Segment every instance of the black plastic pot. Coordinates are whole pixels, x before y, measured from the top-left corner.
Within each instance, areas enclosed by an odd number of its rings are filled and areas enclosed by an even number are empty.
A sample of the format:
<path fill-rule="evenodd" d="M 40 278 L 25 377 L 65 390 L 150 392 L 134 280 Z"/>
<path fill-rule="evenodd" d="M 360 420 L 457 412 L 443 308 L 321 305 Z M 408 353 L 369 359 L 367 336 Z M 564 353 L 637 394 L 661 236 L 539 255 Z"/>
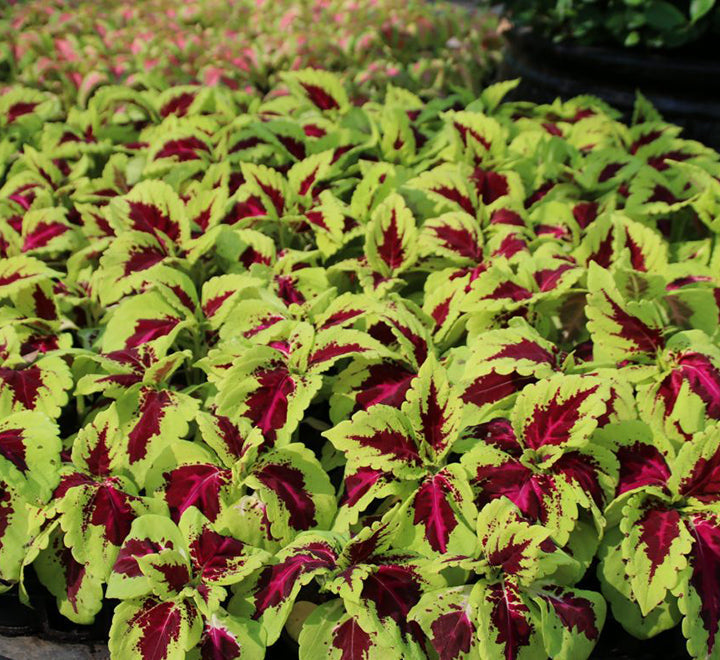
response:
<path fill-rule="evenodd" d="M 500 80 L 522 78 L 521 84 L 512 94 L 512 99 L 548 103 L 559 97 L 566 99 L 577 95 L 590 94 L 602 98 L 630 118 L 638 89 L 651 100 L 665 120 L 685 127 L 684 136 L 720 150 L 720 84 L 720 59 L 701 58 L 686 51 L 674 51 L 664 54 L 553 42 L 535 35 L 531 31 L 523 29 L 506 32 L 507 47 L 497 75 Z"/>

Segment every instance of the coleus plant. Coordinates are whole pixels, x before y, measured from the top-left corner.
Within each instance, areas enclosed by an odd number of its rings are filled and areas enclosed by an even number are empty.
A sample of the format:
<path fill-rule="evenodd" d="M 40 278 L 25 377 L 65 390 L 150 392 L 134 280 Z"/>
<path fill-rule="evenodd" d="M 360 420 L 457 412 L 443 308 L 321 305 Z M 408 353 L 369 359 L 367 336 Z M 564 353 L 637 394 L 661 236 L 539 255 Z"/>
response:
<path fill-rule="evenodd" d="M 717 423 L 720 416 L 718 225 L 720 165 L 717 153 L 683 139 L 640 97 L 631 127 L 592 96 L 543 106 L 502 101 L 512 82 L 429 101 L 395 86 L 364 104 L 333 74 L 309 69 L 283 74 L 283 85 L 260 99 L 225 87 L 171 87 L 162 92 L 110 85 L 89 90 L 81 106 L 68 108 L 51 92 L 14 85 L 0 106 L 0 428 L 0 587 L 34 606 L 49 591 L 61 615 L 82 626 L 114 606 L 110 646 L 114 659 L 258 658 L 297 641 L 301 658 L 586 658 L 600 638 L 607 610 L 630 633 L 645 639 L 676 626 L 693 658 L 718 658 L 718 554 Z"/>

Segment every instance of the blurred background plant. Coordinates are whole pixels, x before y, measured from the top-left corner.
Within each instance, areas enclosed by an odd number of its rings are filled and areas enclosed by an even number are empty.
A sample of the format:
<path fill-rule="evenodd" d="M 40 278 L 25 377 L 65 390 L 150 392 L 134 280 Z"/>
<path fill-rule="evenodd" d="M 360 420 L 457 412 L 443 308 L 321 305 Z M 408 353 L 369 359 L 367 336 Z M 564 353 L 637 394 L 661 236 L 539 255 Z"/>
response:
<path fill-rule="evenodd" d="M 570 40 L 585 45 L 609 45 L 618 44 L 628 47 L 645 47 L 651 49 L 675 48 L 692 45 L 710 51 L 712 37 L 720 35 L 720 5 L 714 0 L 506 0 L 502 6 L 516 27 L 531 27 L 536 33 L 556 41 Z M 475 5 L 488 5 L 483 0 Z"/>
<path fill-rule="evenodd" d="M 460 85 L 478 93 L 487 82 L 501 51 L 497 15 L 482 9 L 468 9 L 444 2 L 430 4 L 421 0 L 294 0 L 288 3 L 269 0 L 191 0 L 180 4 L 172 0 L 119 1 L 107 0 L 29 0 L 15 5 L 0 21 L 0 80 L 46 89 L 61 95 L 66 102 L 82 101 L 100 84 L 127 84 L 138 88 L 163 89 L 175 84 L 222 84 L 262 95 L 276 84 L 278 71 L 314 67 L 340 72 L 360 101 L 384 90 L 389 82 L 430 98 Z"/>

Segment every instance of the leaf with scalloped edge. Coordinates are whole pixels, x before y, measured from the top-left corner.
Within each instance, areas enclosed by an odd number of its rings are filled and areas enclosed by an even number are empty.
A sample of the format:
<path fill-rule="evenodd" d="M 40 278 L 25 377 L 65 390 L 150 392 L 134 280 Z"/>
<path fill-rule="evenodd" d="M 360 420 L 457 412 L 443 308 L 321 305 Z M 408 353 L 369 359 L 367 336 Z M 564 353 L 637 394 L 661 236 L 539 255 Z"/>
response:
<path fill-rule="evenodd" d="M 479 643 L 476 618 L 477 608 L 478 589 L 471 585 L 429 592 L 424 595 L 409 614 L 409 618 L 417 622 L 423 630 L 441 660 L 472 660 L 479 657 Z"/>
<path fill-rule="evenodd" d="M 342 599 L 336 599 L 319 605 L 306 619 L 299 637 L 299 660 L 314 660 L 318 658 L 326 658 L 330 660 L 383 660 L 400 651 L 397 647 L 388 646 L 383 643 L 381 636 L 377 631 L 364 629 L 360 624 L 357 617 L 347 614 Z"/>
<path fill-rule="evenodd" d="M 38 531 L 39 521 L 28 505 L 28 483 L 11 472 L 6 463 L 1 463 L 0 468 L 0 592 L 4 592 L 11 588 L 14 583 L 18 582 L 21 576 L 21 570 L 26 553 L 26 546 L 34 532 Z"/>
<path fill-rule="evenodd" d="M 167 594 L 172 591 L 180 592 L 190 578 L 190 568 L 185 539 L 176 525 L 166 516 L 154 514 L 147 514 L 134 519 L 129 533 L 124 541 L 109 577 L 106 593 L 108 598 L 132 599 L 146 596 L 157 589 Z M 167 565 L 176 567 L 164 574 L 158 567 L 162 567 L 162 559 L 166 556 L 172 561 Z M 144 559 L 150 557 L 152 564 L 143 564 Z"/>
<path fill-rule="evenodd" d="M 693 658 L 715 658 L 720 647 L 720 609 L 717 586 L 720 575 L 720 515 L 715 511 L 693 513 L 688 516 L 687 523 L 693 542 L 690 558 L 690 568 L 687 572 L 687 585 L 679 590 L 679 608 L 683 615 L 682 631 L 687 640 L 687 650 Z"/>
<path fill-rule="evenodd" d="M 401 522 L 396 541 L 399 547 L 411 547 L 417 552 L 432 557 L 438 555 L 468 555 L 472 553 L 476 544 L 476 535 L 474 531 L 475 518 L 477 514 L 473 499 L 473 494 L 463 469 L 457 465 L 449 465 L 438 472 L 427 476 L 407 500 L 398 513 Z"/>
<path fill-rule="evenodd" d="M 17 411 L 37 411 L 45 414 L 52 418 L 57 418 L 68 399 L 68 392 L 72 386 L 73 380 L 69 366 L 59 355 L 45 355 L 30 364 L 18 365 L 17 367 L 6 364 L 0 367 L 0 405 L 4 410 Z"/>
<path fill-rule="evenodd" d="M 354 414 L 351 420 L 344 421 L 324 433 L 336 449 L 344 452 L 351 465 L 364 466 L 391 471 L 398 478 L 414 479 L 424 474 L 423 459 L 420 453 L 420 448 L 415 436 L 411 420 L 401 411 L 386 405 L 378 404 L 368 411 L 360 411 Z"/>
<path fill-rule="evenodd" d="M 314 69 L 303 69 L 303 70 L 284 73 L 282 77 L 297 97 L 306 100 L 321 111 L 346 111 L 349 105 L 348 97 L 344 87 L 337 76 L 332 72 Z"/>
<path fill-rule="evenodd" d="M 525 388 L 519 397 L 513 410 L 511 420 L 516 433 L 525 447 L 537 451 L 550 447 L 563 446 L 581 447 L 587 444 L 601 417 L 606 411 L 607 388 L 601 380 L 589 377 L 559 375 L 550 379 L 541 381 Z"/>
<path fill-rule="evenodd" d="M 459 211 L 451 211 L 434 218 L 430 218 L 423 223 L 418 239 L 419 253 L 424 257 L 430 259 L 441 258 L 443 262 L 455 265 L 473 265 L 483 262 L 483 237 L 480 227 L 474 217 L 465 212 Z"/>
<path fill-rule="evenodd" d="M 314 338 L 313 344 L 307 359 L 307 372 L 312 373 L 322 373 L 328 370 L 339 360 L 361 355 L 368 359 L 392 355 L 382 343 L 365 332 L 351 328 L 337 327 L 332 327 L 324 329 L 318 330 Z"/>
<path fill-rule="evenodd" d="M 91 283 L 93 291 L 103 305 L 109 305 L 119 300 L 124 296 L 140 290 L 157 279 L 160 273 L 172 263 L 173 251 L 153 233 L 130 230 L 122 233 L 111 242 L 100 259 L 100 267 L 91 275 Z"/>
<path fill-rule="evenodd" d="M 142 485 L 147 470 L 164 448 L 181 439 L 188 433 L 190 420 L 194 418 L 199 406 L 198 401 L 186 394 L 168 389 L 155 389 L 144 387 L 135 392 L 129 392 L 117 401 L 118 415 L 122 430 L 126 434 L 125 449 L 129 468 L 135 477 L 138 484 Z"/>
<path fill-rule="evenodd" d="M 27 493 L 40 504 L 48 500 L 59 480 L 58 470 L 60 463 L 60 454 L 62 446 L 57 425 L 44 414 L 32 411 L 24 411 L 5 415 L 0 422 L 0 468 L 9 481 L 15 482 L 18 478 L 25 482 L 30 489 Z"/>
<path fill-rule="evenodd" d="M 159 290 L 151 290 L 143 293 L 125 298 L 112 312 L 107 321 L 101 342 L 102 351 L 106 353 L 121 350 L 135 348 L 145 343 L 161 339 L 165 345 L 170 346 L 184 329 L 193 327 L 196 322 L 186 309 L 180 309 L 171 303 L 167 295 Z"/>
<path fill-rule="evenodd" d="M 642 614 L 646 615 L 663 601 L 668 590 L 673 590 L 678 582 L 678 576 L 686 568 L 692 544 L 692 538 L 682 514 L 668 501 L 639 492 L 629 498 L 623 510 L 623 517 L 620 523 L 620 529 L 625 535 L 622 544 L 622 554 L 626 562 L 626 574 L 632 588 L 632 594 L 639 604 Z"/>
<path fill-rule="evenodd" d="M 254 622 L 238 618 L 219 610 L 210 617 L 203 619 L 204 625 L 201 637 L 197 648 L 190 652 L 188 658 L 192 660 L 263 660 L 266 653 L 264 636 L 259 625 Z"/>
<path fill-rule="evenodd" d="M 159 600 L 153 597 L 148 597 L 143 599 L 125 601 L 118 605 L 115 610 L 110 631 L 109 645 L 111 656 L 131 660 L 171 660 L 182 657 L 200 641 L 202 630 L 202 620 L 191 603 L 186 600 Z"/>
<path fill-rule="evenodd" d="M 624 300 L 611 273 L 591 263 L 588 274 L 588 284 L 589 294 L 587 300 L 586 313 L 588 320 L 588 326 L 594 346 L 594 359 L 599 361 L 608 360 L 619 362 L 623 360 L 653 359 L 666 346 L 662 330 L 663 325 L 659 317 L 659 311 L 652 301 L 628 301 Z"/>
<path fill-rule="evenodd" d="M 520 588 L 513 579 L 495 582 L 479 582 L 478 612 L 477 616 L 480 657 L 490 660 L 533 660 L 544 656 L 544 651 L 539 619 L 530 608 Z"/>
<path fill-rule="evenodd" d="M 335 515 L 336 507 L 335 490 L 328 476 L 314 455 L 309 449 L 298 443 L 294 443 L 286 446 L 272 449 L 263 454 L 254 464 L 245 481 L 266 505 L 272 533 L 276 537 L 288 542 L 299 532 L 314 529 L 328 529 Z"/>
<path fill-rule="evenodd" d="M 64 545 L 62 533 L 56 529 L 49 537 L 47 546 L 41 549 L 33 563 L 33 567 L 41 582 L 55 598 L 60 613 L 75 623 L 90 624 L 101 609 L 103 601 L 102 578 L 95 572 L 88 570 L 88 566 L 77 561 L 69 548 Z"/>
<path fill-rule="evenodd" d="M 483 411 L 489 408 L 505 404 L 508 399 L 538 380 L 551 377 L 558 367 L 558 348 L 544 339 L 532 328 L 525 324 L 519 324 L 513 327 L 489 331 L 479 334 L 470 345 L 471 352 L 464 369 L 461 381 L 462 398 L 463 402 Z M 466 409 L 465 416 L 470 413 Z"/>
<path fill-rule="evenodd" d="M 625 561 L 622 552 L 623 532 L 616 526 L 606 530 L 597 552 L 598 561 L 597 573 L 602 593 L 610 605 L 614 619 L 620 623 L 624 629 L 639 639 L 648 639 L 663 631 L 671 628 L 679 623 L 681 616 L 677 604 L 677 599 L 668 591 L 662 603 L 654 608 L 645 616 L 641 613 L 640 608 L 632 593 L 632 588 L 627 578 Z"/>
<path fill-rule="evenodd" d="M 457 391 L 450 385 L 446 371 L 432 355 L 422 365 L 416 378 L 412 381 L 401 410 L 410 420 L 419 443 L 420 452 L 424 459 L 438 465 L 450 450 L 460 430 L 462 406 Z"/>
<path fill-rule="evenodd" d="M 0 261 L 0 297 L 8 297 L 16 294 L 28 285 L 58 274 L 38 258 L 22 255 L 6 257 Z"/>
<path fill-rule="evenodd" d="M 392 277 L 408 269 L 415 262 L 417 249 L 416 240 L 417 231 L 415 219 L 413 213 L 404 200 L 399 194 L 392 194 L 376 208 L 372 215 L 371 221 L 367 224 L 365 243 L 365 256 L 370 267 L 381 276 L 385 278 Z"/>
<path fill-rule="evenodd" d="M 181 517 L 178 526 L 186 541 L 190 561 L 195 579 L 203 585 L 210 586 L 216 585 L 223 586 L 235 584 L 249 577 L 271 556 L 263 550 L 252 546 L 230 536 L 216 531 L 210 521 L 195 507 L 190 507 Z"/>
<path fill-rule="evenodd" d="M 229 605 L 229 611 L 235 615 L 260 621 L 267 636 L 267 643 L 272 644 L 277 640 L 290 613 L 296 598 L 302 586 L 307 584 L 317 576 L 327 575 L 335 569 L 336 563 L 342 544 L 340 535 L 330 532 L 302 532 L 274 556 L 271 562 L 256 575 L 254 580 L 246 581 L 235 587 L 235 595 Z"/>
<path fill-rule="evenodd" d="M 249 351 L 229 369 L 225 373 L 223 382 L 218 385 L 217 412 L 233 419 L 240 417 L 247 419 L 261 430 L 268 443 L 281 445 L 287 443 L 322 382 L 321 376 L 317 374 L 304 375 L 291 372 L 283 352 L 270 347 L 261 346 Z"/>
<path fill-rule="evenodd" d="M 720 427 L 717 423 L 707 424 L 704 431 L 694 435 L 691 441 L 681 446 L 674 463 L 672 476 L 669 481 L 668 486 L 693 503 L 710 505 L 718 501 L 720 494 Z"/>
<path fill-rule="evenodd" d="M 542 561 L 547 551 L 555 548 L 554 544 L 548 542 L 552 535 L 549 529 L 531 523 L 521 515 L 521 511 L 506 498 L 499 498 L 482 508 L 477 519 L 477 535 L 479 539 L 479 556 L 486 561 L 491 570 L 501 571 L 503 575 L 511 577 L 520 585 L 528 585 L 537 579 L 543 577 L 544 571 Z"/>
<path fill-rule="evenodd" d="M 540 627 L 546 654 L 551 658 L 561 660 L 585 660 L 590 656 L 603 628 L 606 612 L 606 603 L 600 594 L 591 591 L 557 586 L 544 586 L 532 600 L 540 608 Z"/>

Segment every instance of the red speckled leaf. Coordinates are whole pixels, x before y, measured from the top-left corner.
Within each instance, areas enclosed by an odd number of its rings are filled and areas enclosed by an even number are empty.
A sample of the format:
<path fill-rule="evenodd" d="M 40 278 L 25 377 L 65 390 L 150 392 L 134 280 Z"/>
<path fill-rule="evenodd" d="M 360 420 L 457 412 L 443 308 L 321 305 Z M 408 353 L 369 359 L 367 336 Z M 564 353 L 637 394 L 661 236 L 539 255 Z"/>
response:
<path fill-rule="evenodd" d="M 529 657 L 533 657 L 530 652 L 535 642 L 536 631 L 530 610 L 521 598 L 519 587 L 511 580 L 488 585 L 485 591 L 485 602 L 479 611 L 481 657 L 486 652 L 488 657 L 501 657 L 507 660 L 515 660 L 523 651 Z"/>

